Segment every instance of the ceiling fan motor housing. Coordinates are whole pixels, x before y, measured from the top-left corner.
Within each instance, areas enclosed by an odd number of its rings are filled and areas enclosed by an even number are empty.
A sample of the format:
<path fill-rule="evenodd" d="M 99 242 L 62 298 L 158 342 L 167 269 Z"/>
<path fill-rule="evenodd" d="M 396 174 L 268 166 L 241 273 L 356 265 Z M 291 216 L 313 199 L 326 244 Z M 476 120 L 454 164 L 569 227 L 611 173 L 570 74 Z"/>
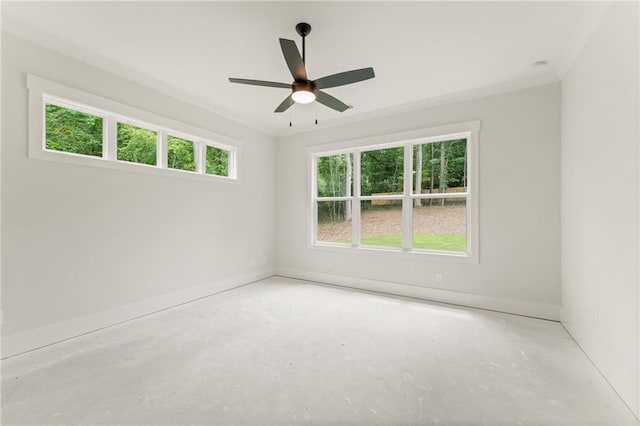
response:
<path fill-rule="evenodd" d="M 295 28 L 297 32 L 300 36 L 305 37 L 311 32 L 311 25 L 305 22 L 302 22 L 297 24 Z"/>
<path fill-rule="evenodd" d="M 293 91 L 294 92 L 302 90 L 311 91 L 315 91 L 315 85 L 313 81 L 305 80 L 297 80 L 293 83 L 292 87 Z"/>

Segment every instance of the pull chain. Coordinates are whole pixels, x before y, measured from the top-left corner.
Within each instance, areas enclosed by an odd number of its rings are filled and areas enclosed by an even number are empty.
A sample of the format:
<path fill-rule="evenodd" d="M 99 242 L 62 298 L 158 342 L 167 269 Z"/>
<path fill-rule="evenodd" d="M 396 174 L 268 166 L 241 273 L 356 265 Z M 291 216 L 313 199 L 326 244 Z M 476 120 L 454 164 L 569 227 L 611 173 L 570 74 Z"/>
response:
<path fill-rule="evenodd" d="M 319 124 L 318 123 L 318 104 L 316 100 L 315 118 L 315 125 Z"/>

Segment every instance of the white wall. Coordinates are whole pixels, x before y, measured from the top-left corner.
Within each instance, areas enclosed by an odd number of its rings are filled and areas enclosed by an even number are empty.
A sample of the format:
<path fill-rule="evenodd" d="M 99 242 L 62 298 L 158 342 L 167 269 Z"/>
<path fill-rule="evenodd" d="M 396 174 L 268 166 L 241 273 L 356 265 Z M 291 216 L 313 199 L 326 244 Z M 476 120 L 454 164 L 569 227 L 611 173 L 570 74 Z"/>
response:
<path fill-rule="evenodd" d="M 639 206 L 639 104 L 638 3 L 613 3 L 579 55 L 562 82 L 561 207 L 562 235 L 562 292 L 563 322 L 568 330 L 636 414 L 640 414 L 639 375 L 640 354 L 639 349 Z"/>
<path fill-rule="evenodd" d="M 4 348 L 4 356 L 38 342 L 44 333 L 65 335 L 55 324 L 70 325 L 74 320 L 101 323 L 84 316 L 169 294 L 204 295 L 210 284 L 221 281 L 235 285 L 271 274 L 275 263 L 275 140 L 270 137 L 175 99 L 7 34 L 2 35 L 2 308 L 4 312 L 3 343 L 18 341 L 12 337 L 27 335 L 35 330 L 44 330 L 28 342 Z M 240 184 L 169 177 L 29 159 L 27 155 L 27 72 L 35 75 L 243 141 L 239 157 Z M 156 309 L 183 299 L 169 297 L 151 307 Z M 111 310 L 105 322 L 119 318 Z M 126 315 L 141 314 L 140 309 L 132 309 Z"/>
<path fill-rule="evenodd" d="M 278 145 L 278 200 L 277 204 L 278 238 L 277 265 L 280 274 L 357 286 L 390 292 L 558 319 L 560 297 L 559 242 L 559 128 L 560 88 L 558 83 L 534 88 L 362 122 L 282 138 Z M 417 255 L 387 256 L 338 249 L 331 251 L 308 247 L 309 188 L 307 147 L 315 145 L 456 123 L 481 120 L 479 170 L 479 216 L 480 264 L 450 262 Z M 438 284 L 435 280 L 435 272 L 444 273 L 444 281 Z M 379 282 L 397 283 L 388 286 Z M 343 280 L 345 276 L 359 279 Z"/>

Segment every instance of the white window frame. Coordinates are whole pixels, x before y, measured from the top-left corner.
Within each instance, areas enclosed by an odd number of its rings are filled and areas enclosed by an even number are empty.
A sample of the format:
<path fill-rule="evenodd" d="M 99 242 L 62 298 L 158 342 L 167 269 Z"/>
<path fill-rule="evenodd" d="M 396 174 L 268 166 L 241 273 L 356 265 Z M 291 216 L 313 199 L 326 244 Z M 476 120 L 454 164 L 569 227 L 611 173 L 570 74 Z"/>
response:
<path fill-rule="evenodd" d="M 450 260 L 474 263 L 479 263 L 478 196 L 478 151 L 480 120 L 374 137 L 315 146 L 308 148 L 309 180 L 309 244 L 310 248 L 330 251 L 339 250 L 356 253 L 381 254 L 388 256 L 410 256 L 431 257 L 438 260 Z M 467 229 L 467 252 L 454 252 L 411 248 L 413 243 L 413 199 L 423 199 L 459 198 L 466 197 Z M 463 193 L 423 194 L 413 194 L 413 146 L 466 138 L 467 162 L 467 191 Z M 385 196 L 361 195 L 360 174 L 361 152 L 396 147 L 404 147 L 404 190 L 402 194 Z M 403 239 L 402 248 L 362 246 L 361 241 L 360 211 L 361 201 L 372 200 L 402 200 L 402 227 Z M 342 154 L 353 153 L 353 186 L 352 195 L 348 197 L 317 197 L 317 158 Z M 317 203 L 324 201 L 352 201 L 352 244 L 331 243 L 317 240 Z"/>
<path fill-rule="evenodd" d="M 185 178 L 215 180 L 233 183 L 239 182 L 238 161 L 241 141 L 118 102 L 32 75 L 27 75 L 27 86 L 29 94 L 29 158 L 91 166 L 141 173 L 147 173 Z M 54 105 L 97 116 L 103 117 L 103 130 L 102 157 L 91 156 L 46 149 L 45 104 Z M 158 137 L 156 151 L 157 159 L 154 165 L 117 160 L 117 122 L 155 131 Z M 196 171 L 192 171 L 169 168 L 167 164 L 167 135 L 185 139 L 193 142 L 196 165 Z M 228 152 L 228 176 L 206 174 L 206 146 L 211 146 Z"/>

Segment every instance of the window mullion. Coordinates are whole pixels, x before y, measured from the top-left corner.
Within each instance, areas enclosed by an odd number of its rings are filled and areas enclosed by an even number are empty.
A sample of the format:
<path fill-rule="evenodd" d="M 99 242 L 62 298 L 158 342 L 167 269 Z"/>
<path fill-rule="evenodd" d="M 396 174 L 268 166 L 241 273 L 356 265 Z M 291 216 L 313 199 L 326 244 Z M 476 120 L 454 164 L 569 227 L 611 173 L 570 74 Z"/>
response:
<path fill-rule="evenodd" d="M 360 150 L 355 150 L 353 153 L 353 172 L 354 196 L 352 202 L 352 247 L 359 247 L 361 242 L 361 204 L 360 200 L 361 190 L 361 154 Z"/>
<path fill-rule="evenodd" d="M 318 239 L 318 216 L 317 212 L 318 208 L 318 204 L 317 175 L 317 165 L 318 159 L 316 156 L 312 156 L 311 169 L 311 184 L 310 188 L 311 192 L 310 214 L 311 222 L 311 240 L 313 244 L 317 243 Z"/>
<path fill-rule="evenodd" d="M 206 169 L 205 165 L 206 151 L 206 144 L 200 141 L 195 141 L 193 146 L 194 152 L 194 156 L 196 164 L 196 173 L 201 174 L 205 174 Z"/>
<path fill-rule="evenodd" d="M 105 135 L 106 142 L 103 147 L 103 158 L 114 161 L 117 160 L 117 119 L 113 116 L 110 115 L 105 117 L 106 124 Z"/>
<path fill-rule="evenodd" d="M 412 222 L 413 208 L 413 201 L 411 197 L 412 189 L 413 165 L 413 152 L 411 144 L 405 144 L 404 149 L 404 193 L 402 207 L 402 249 L 409 252 L 412 248 L 413 240 L 413 226 Z"/>
<path fill-rule="evenodd" d="M 157 162 L 158 166 L 164 169 L 168 168 L 168 142 L 167 133 L 163 130 L 157 130 Z"/>
<path fill-rule="evenodd" d="M 228 153 L 227 159 L 228 175 L 229 177 L 233 176 L 235 179 L 236 175 L 236 150 L 229 150 Z"/>

